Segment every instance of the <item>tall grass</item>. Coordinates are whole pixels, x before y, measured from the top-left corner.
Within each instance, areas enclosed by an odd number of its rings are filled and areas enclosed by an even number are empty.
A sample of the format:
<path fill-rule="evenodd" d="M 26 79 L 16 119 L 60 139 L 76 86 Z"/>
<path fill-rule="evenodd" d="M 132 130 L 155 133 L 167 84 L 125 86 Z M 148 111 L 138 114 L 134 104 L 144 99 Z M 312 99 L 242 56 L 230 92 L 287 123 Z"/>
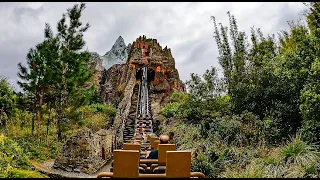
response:
<path fill-rule="evenodd" d="M 226 131 L 235 130 L 233 140 L 225 136 L 225 132 L 221 134 L 219 130 L 214 130 L 207 136 L 201 136 L 201 127 L 185 123 L 183 120 L 177 120 L 173 123 L 166 125 L 162 125 L 162 129 L 161 133 L 167 134 L 171 131 L 175 133 L 174 142 L 180 150 L 192 150 L 193 154 L 192 163 L 192 171 L 203 172 L 207 177 L 248 178 L 263 178 L 304 177 L 319 177 L 320 163 L 320 159 L 319 146 L 314 144 L 309 144 L 301 139 L 302 135 L 298 133 L 281 145 L 274 145 L 266 144 L 261 134 L 255 132 L 255 130 L 248 130 L 244 131 L 239 128 L 235 128 L 234 123 L 239 127 L 249 127 L 241 124 L 246 122 L 234 122 L 238 119 L 231 120 L 219 123 L 225 123 L 229 122 L 234 125 L 221 125 L 225 127 L 231 127 Z M 258 137 L 246 136 L 246 132 L 254 134 Z M 251 143 L 247 143 L 253 140 L 248 140 L 248 138 L 257 139 L 257 142 Z"/>

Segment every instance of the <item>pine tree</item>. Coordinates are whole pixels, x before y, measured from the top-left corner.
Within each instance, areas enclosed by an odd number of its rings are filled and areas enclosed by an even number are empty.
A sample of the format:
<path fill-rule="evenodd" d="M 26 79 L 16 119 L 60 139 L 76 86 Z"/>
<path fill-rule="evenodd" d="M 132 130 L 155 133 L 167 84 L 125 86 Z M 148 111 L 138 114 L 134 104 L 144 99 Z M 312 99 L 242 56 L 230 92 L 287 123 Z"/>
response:
<path fill-rule="evenodd" d="M 58 139 L 62 140 L 62 133 L 68 122 L 67 121 L 65 113 L 65 108 L 70 105 L 78 106 L 88 102 L 87 101 L 95 90 L 93 85 L 87 82 L 91 80 L 93 71 L 88 71 L 88 63 L 90 59 L 90 53 L 87 51 L 81 51 L 86 43 L 83 38 L 83 34 L 89 27 L 89 23 L 83 26 L 80 18 L 82 13 L 85 8 L 85 4 L 81 3 L 80 5 L 76 4 L 71 8 L 67 9 L 67 14 L 62 14 L 62 19 L 58 22 L 57 27 L 58 33 L 54 35 L 49 24 L 45 24 L 44 36 L 45 38 L 43 42 L 38 44 L 35 48 L 31 48 L 27 56 L 27 68 L 20 63 L 18 65 L 20 70 L 19 75 L 21 79 L 18 83 L 24 90 L 33 96 L 33 105 L 34 117 L 32 121 L 32 133 L 34 132 L 35 120 L 37 116 L 41 119 L 40 107 L 45 103 L 50 105 L 49 109 L 54 107 L 57 108 L 57 115 Z M 47 134 L 50 123 L 50 118 L 47 123 Z M 67 24 L 67 17 L 69 21 Z"/>
<path fill-rule="evenodd" d="M 40 52 L 43 48 L 44 45 L 45 44 L 41 43 L 37 45 L 35 49 L 33 48 L 30 49 L 27 55 L 27 62 L 28 68 L 24 66 L 20 63 L 18 65 L 20 71 L 18 75 L 22 81 L 18 81 L 18 83 L 22 89 L 26 92 L 27 92 L 31 93 L 33 101 L 33 109 L 32 128 L 32 134 L 34 134 L 35 123 L 37 116 L 39 112 L 39 105 L 38 105 L 41 89 L 44 85 L 46 83 L 42 80 L 45 75 L 44 64 L 45 66 L 45 57 L 44 59 L 41 52 Z"/>
<path fill-rule="evenodd" d="M 18 74 L 21 80 L 18 83 L 22 89 L 32 97 L 33 107 L 32 132 L 34 134 L 35 124 L 36 118 L 38 122 L 38 126 L 42 118 L 41 108 L 44 103 L 44 96 L 47 91 L 52 87 L 53 74 L 55 67 L 53 66 L 54 62 L 58 59 L 58 51 L 59 47 L 57 39 L 53 37 L 53 34 L 49 25 L 46 23 L 45 30 L 45 40 L 34 48 L 30 49 L 27 55 L 27 67 L 23 66 L 20 62 L 18 65 L 20 71 Z"/>
<path fill-rule="evenodd" d="M 85 43 L 83 38 L 83 34 L 89 27 L 88 23 L 83 27 L 80 18 L 82 13 L 85 8 L 85 3 L 81 3 L 79 7 L 78 3 L 71 8 L 67 10 L 67 15 L 63 14 L 62 18 L 58 23 L 57 28 L 58 32 L 57 37 L 60 43 L 59 58 L 56 65 L 59 67 L 54 75 L 57 87 L 59 92 L 58 103 L 57 119 L 58 123 L 58 139 L 62 141 L 62 135 L 63 127 L 67 124 L 67 120 L 65 114 L 65 109 L 68 101 L 68 97 L 73 97 L 72 95 L 77 93 L 79 90 L 78 88 L 84 87 L 87 81 L 89 81 L 91 77 L 91 74 L 88 70 L 88 63 L 90 59 L 90 53 L 86 51 L 82 52 L 78 52 L 84 47 Z M 68 15 L 69 20 L 69 24 L 66 23 L 67 19 Z"/>

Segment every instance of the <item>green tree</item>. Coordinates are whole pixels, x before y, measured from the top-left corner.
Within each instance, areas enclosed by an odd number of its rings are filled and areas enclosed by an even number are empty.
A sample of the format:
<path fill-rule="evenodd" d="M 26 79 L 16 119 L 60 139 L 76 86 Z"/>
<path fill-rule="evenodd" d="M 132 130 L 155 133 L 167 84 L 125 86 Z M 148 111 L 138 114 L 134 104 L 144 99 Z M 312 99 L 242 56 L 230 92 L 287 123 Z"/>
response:
<path fill-rule="evenodd" d="M 13 109 L 16 107 L 17 96 L 16 96 L 12 87 L 6 78 L 0 77 L 0 126 L 5 126 L 7 121 L 11 114 Z"/>
<path fill-rule="evenodd" d="M 304 64 L 308 65 L 302 70 L 302 71 L 306 80 L 302 90 L 300 94 L 300 108 L 303 120 L 302 121 L 302 131 L 306 140 L 311 141 L 320 141 L 320 118 L 319 114 L 320 106 L 320 88 L 319 84 L 320 74 L 320 62 L 319 58 L 320 54 L 319 46 L 320 42 L 320 23 L 319 19 L 320 9 L 320 2 L 310 2 L 309 12 L 307 15 L 308 26 L 310 30 L 310 34 L 307 39 L 308 44 L 306 43 L 303 44 L 303 48 L 301 54 L 305 55 L 305 60 Z"/>
<path fill-rule="evenodd" d="M 58 139 L 62 140 L 62 133 L 67 127 L 68 121 L 65 114 L 66 108 L 70 106 L 80 106 L 88 103 L 88 101 L 96 92 L 95 87 L 90 82 L 93 72 L 89 70 L 90 53 L 87 51 L 82 51 L 85 44 L 83 37 L 83 33 L 89 28 L 89 24 L 82 25 L 80 20 L 82 13 L 85 8 L 85 3 L 81 3 L 80 5 L 76 4 L 71 8 L 67 9 L 67 14 L 62 14 L 62 19 L 58 22 L 57 27 L 58 34 L 54 35 L 49 24 L 46 24 L 44 32 L 45 38 L 43 42 L 37 45 L 35 49 L 31 48 L 27 56 L 27 61 L 28 67 L 22 66 L 20 62 L 18 66 L 20 70 L 19 75 L 21 79 L 19 83 L 23 90 L 32 94 L 34 99 L 34 113 L 35 115 L 32 122 L 32 132 L 34 131 L 35 117 L 39 114 L 41 120 L 41 113 L 39 113 L 43 104 L 49 104 L 49 109 L 53 108 L 57 108 L 57 117 Z M 47 123 L 47 130 L 50 123 L 50 117 Z"/>
<path fill-rule="evenodd" d="M 46 23 L 45 30 L 45 40 L 41 43 L 37 44 L 35 48 L 31 48 L 28 53 L 26 57 L 27 57 L 27 67 L 23 66 L 20 62 L 18 65 L 19 70 L 18 76 L 20 77 L 20 81 L 18 83 L 22 89 L 32 97 L 33 101 L 33 113 L 34 115 L 32 121 L 32 134 L 34 134 L 35 122 L 36 118 L 40 122 L 42 118 L 42 115 L 40 111 L 42 106 L 44 103 L 44 96 L 47 91 L 52 88 L 53 74 L 55 67 L 51 65 L 57 60 L 58 47 L 57 40 L 52 37 L 52 32 L 49 25 Z"/>
<path fill-rule="evenodd" d="M 302 103 L 300 106 L 301 111 L 303 119 L 302 126 L 302 131 L 304 134 L 305 139 L 309 141 L 318 141 L 320 138 L 320 113 L 319 115 L 320 109 L 320 62 L 319 58 L 316 58 L 315 62 L 312 64 L 310 76 L 309 75 L 308 82 L 304 87 L 301 93 L 301 99 Z"/>
<path fill-rule="evenodd" d="M 310 30 L 311 34 L 313 34 L 319 37 L 320 35 L 319 28 L 320 30 L 320 13 L 319 15 L 320 9 L 320 3 L 318 2 L 308 2 L 310 3 L 305 3 L 309 8 L 308 7 L 309 12 L 307 14 L 307 20 L 308 26 Z"/>
<path fill-rule="evenodd" d="M 88 63 L 90 59 L 90 53 L 87 51 L 80 52 L 84 46 L 85 42 L 83 38 L 83 34 L 89 27 L 89 23 L 83 26 L 80 20 L 82 13 L 85 8 L 85 3 L 81 3 L 79 7 L 78 3 L 71 8 L 67 10 L 67 15 L 63 13 L 62 19 L 58 23 L 57 28 L 58 32 L 57 37 L 58 38 L 60 47 L 59 52 L 59 57 L 55 64 L 58 68 L 54 73 L 55 80 L 54 84 L 58 90 L 59 94 L 57 107 L 58 109 L 57 113 L 58 129 L 58 138 L 59 140 L 63 139 L 62 134 L 63 129 L 66 125 L 68 123 L 66 118 L 65 111 L 66 106 L 69 100 L 77 95 L 80 89 L 86 87 L 86 83 L 90 80 L 92 73 L 88 69 Z M 68 17 L 69 23 L 66 22 Z"/>

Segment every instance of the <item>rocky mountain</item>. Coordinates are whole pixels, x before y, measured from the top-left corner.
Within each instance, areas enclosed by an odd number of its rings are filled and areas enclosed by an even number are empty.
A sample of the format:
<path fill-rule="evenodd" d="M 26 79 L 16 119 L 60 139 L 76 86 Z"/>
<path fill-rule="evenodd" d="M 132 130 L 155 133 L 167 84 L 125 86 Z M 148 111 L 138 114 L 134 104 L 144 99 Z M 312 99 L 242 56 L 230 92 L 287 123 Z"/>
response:
<path fill-rule="evenodd" d="M 185 92 L 185 84 L 180 80 L 178 71 L 175 66 L 175 60 L 172 55 L 171 49 L 166 46 L 164 48 L 158 43 L 156 39 L 148 38 L 144 36 L 137 38 L 133 43 L 126 46 L 122 37 L 120 36 L 116 41 L 111 50 L 102 56 L 97 55 L 97 53 L 92 53 L 92 63 L 96 73 L 95 76 L 96 84 L 99 85 L 99 91 L 103 103 L 110 104 L 114 106 L 118 109 L 118 113 L 113 121 L 110 121 L 109 128 L 113 127 L 118 140 L 122 138 L 123 124 L 128 116 L 133 112 L 132 109 L 136 109 L 132 105 L 136 104 L 136 102 L 131 102 L 133 94 L 137 94 L 137 84 L 139 84 L 142 67 L 147 67 L 150 106 L 155 128 L 166 119 L 159 113 L 160 109 L 170 102 L 170 96 L 175 92 Z"/>
<path fill-rule="evenodd" d="M 110 51 L 109 51 L 104 55 L 100 57 L 102 60 L 102 64 L 105 68 L 107 70 L 112 66 L 115 64 L 125 64 L 128 58 L 128 54 L 130 50 L 131 45 L 130 43 L 127 47 L 126 45 L 123 38 L 120 36 L 119 36 L 115 43 L 112 47 Z"/>
<path fill-rule="evenodd" d="M 129 43 L 127 47 L 123 39 L 120 35 L 112 47 L 105 55 L 101 56 L 96 52 L 91 52 L 91 54 L 92 58 L 90 63 L 89 64 L 89 68 L 93 70 L 94 72 L 93 80 L 96 85 L 98 86 L 98 90 L 103 98 L 106 94 L 110 93 L 109 96 L 113 96 L 111 94 L 108 90 L 112 91 L 115 89 L 109 88 L 111 82 L 107 78 L 109 74 L 114 72 L 114 70 L 110 70 L 112 66 L 117 65 L 115 68 L 119 68 L 119 65 L 123 65 L 127 62 L 129 53 L 131 48 L 131 44 Z M 109 92 L 107 93 L 104 91 L 108 91 Z"/>
<path fill-rule="evenodd" d="M 170 96 L 175 92 L 185 92 L 185 86 L 181 80 L 180 80 L 178 71 L 175 67 L 175 61 L 172 55 L 170 48 L 164 47 L 164 48 L 158 43 L 156 39 L 148 38 L 141 36 L 132 43 L 129 55 L 126 63 L 114 65 L 106 71 L 103 77 L 107 77 L 102 81 L 101 92 L 100 92 L 103 103 L 115 105 L 118 110 L 118 112 L 115 118 L 110 125 L 115 132 L 116 140 L 117 145 L 121 144 L 120 140 L 123 139 L 123 135 L 125 124 L 130 117 L 135 116 L 135 111 L 137 102 L 133 100 L 138 98 L 132 97 L 137 95 L 138 85 L 141 79 L 141 67 L 148 67 L 147 73 L 148 75 L 149 97 L 154 131 L 156 131 L 160 124 L 165 122 L 165 117 L 159 113 L 160 109 L 170 102 Z"/>

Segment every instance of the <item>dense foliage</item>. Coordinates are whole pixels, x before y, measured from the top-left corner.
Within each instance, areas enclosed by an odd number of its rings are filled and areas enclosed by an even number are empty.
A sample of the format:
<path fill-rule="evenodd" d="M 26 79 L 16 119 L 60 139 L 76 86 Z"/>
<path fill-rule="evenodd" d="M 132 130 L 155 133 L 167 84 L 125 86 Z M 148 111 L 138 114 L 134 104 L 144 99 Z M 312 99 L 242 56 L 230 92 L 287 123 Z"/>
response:
<path fill-rule="evenodd" d="M 189 93 L 174 93 L 171 98 L 171 103 L 167 105 L 161 110 L 162 114 L 171 119 L 177 119 L 167 128 L 162 126 L 162 133 L 173 131 L 176 135 L 175 143 L 182 149 L 191 149 L 195 147 L 192 170 L 204 172 L 208 177 L 319 177 L 319 170 L 320 110 L 320 63 L 319 59 L 320 31 L 319 17 L 320 9 L 320 2 L 306 3 L 310 8 L 306 14 L 307 24 L 290 22 L 290 31 L 282 31 L 278 39 L 273 35 L 264 36 L 261 30 L 252 28 L 249 41 L 244 31 L 240 31 L 235 17 L 228 12 L 230 26 L 215 23 L 216 19 L 212 17 L 214 25 L 214 35 L 219 51 L 218 59 L 223 71 L 223 78 L 218 78 L 215 68 L 208 69 L 202 77 L 196 74 L 191 73 L 191 79 L 186 82 Z"/>
<path fill-rule="evenodd" d="M 89 128 L 94 132 L 106 127 L 110 119 L 114 118 L 117 110 L 113 107 L 102 103 L 93 78 L 93 71 L 89 63 L 91 57 L 89 51 L 82 51 L 85 44 L 83 37 L 85 31 L 89 28 L 89 24 L 82 25 L 81 16 L 85 7 L 85 3 L 75 5 L 71 8 L 67 9 L 67 14 L 63 14 L 61 19 L 57 25 L 57 34 L 54 34 L 49 24 L 45 24 L 44 35 L 44 41 L 30 49 L 26 57 L 26 67 L 20 63 L 18 64 L 20 81 L 18 83 L 23 91 L 16 93 L 7 80 L 3 78 L 0 79 L 0 177 L 47 177 L 34 170 L 34 164 L 40 163 L 56 159 L 59 152 L 64 141 L 74 133 L 74 131 L 84 126 Z"/>

